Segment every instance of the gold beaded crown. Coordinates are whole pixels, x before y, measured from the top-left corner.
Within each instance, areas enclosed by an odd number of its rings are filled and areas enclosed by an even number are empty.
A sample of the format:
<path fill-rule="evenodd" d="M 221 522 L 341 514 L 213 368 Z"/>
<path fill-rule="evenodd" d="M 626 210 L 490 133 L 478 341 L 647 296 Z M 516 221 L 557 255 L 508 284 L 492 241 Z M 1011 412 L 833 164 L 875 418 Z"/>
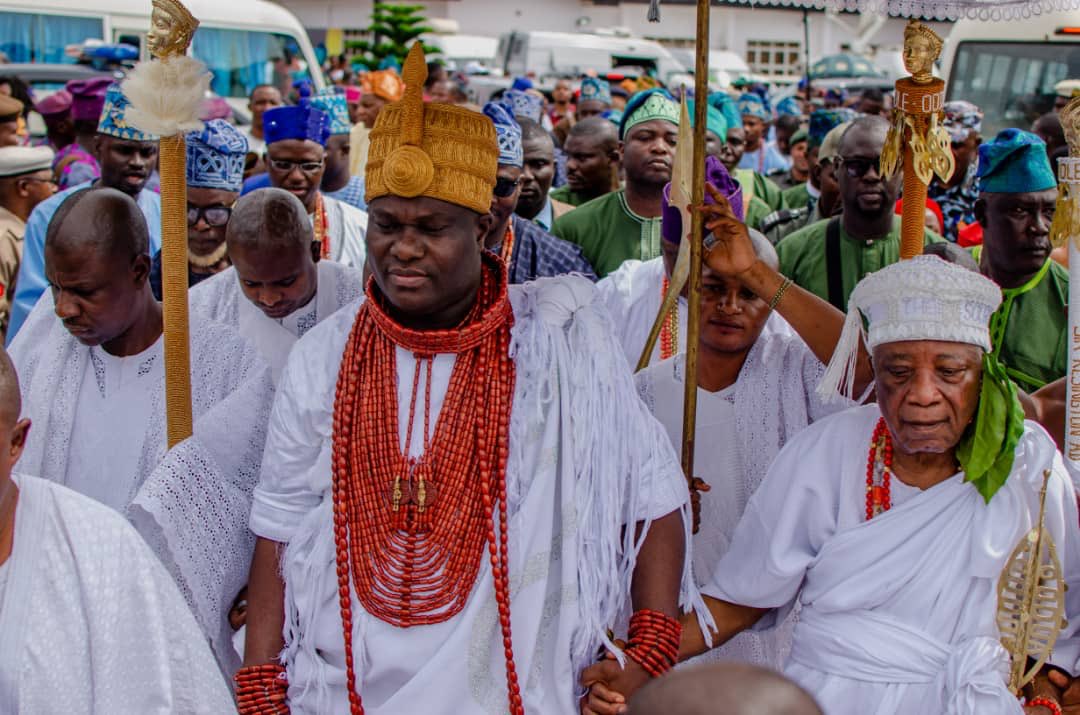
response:
<path fill-rule="evenodd" d="M 382 107 L 371 134 L 366 173 L 366 201 L 389 195 L 411 198 L 422 196 L 441 200 L 482 213 L 489 212 L 497 173 L 498 143 L 494 125 L 486 116 L 457 106 L 423 102 L 422 93 L 428 70 L 423 51 L 418 41 L 412 47 L 404 65 L 403 78 L 406 88 L 403 100 Z"/>

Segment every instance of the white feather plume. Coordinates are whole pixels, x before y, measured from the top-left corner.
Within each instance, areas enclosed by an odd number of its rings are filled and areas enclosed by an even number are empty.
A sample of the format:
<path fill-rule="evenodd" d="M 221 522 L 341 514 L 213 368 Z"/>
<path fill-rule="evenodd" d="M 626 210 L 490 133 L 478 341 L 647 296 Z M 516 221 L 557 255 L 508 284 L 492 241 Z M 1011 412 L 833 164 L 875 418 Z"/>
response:
<path fill-rule="evenodd" d="M 162 60 L 144 61 L 137 64 L 122 84 L 122 89 L 130 104 L 126 116 L 129 123 L 143 132 L 165 137 L 202 129 L 203 123 L 198 117 L 209 87 L 211 76 L 205 64 L 189 56 L 177 56 Z"/>

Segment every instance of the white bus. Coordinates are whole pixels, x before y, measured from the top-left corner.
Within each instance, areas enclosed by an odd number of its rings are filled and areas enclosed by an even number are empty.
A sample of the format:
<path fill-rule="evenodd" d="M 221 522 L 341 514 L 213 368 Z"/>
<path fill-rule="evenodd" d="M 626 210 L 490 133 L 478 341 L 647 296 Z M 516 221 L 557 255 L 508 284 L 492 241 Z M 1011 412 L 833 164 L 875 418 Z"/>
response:
<path fill-rule="evenodd" d="M 983 135 L 990 138 L 1003 128 L 1014 127 L 1029 129 L 1035 118 L 1053 109 L 1056 83 L 1067 78 L 1080 79 L 1080 12 L 1046 13 L 1029 19 L 993 23 L 967 20 L 957 22 L 948 36 L 942 58 L 949 99 L 964 99 L 974 103 L 985 111 Z"/>
<path fill-rule="evenodd" d="M 208 65 L 214 75 L 211 88 L 217 95 L 231 99 L 231 104 L 239 104 L 257 84 L 274 83 L 286 90 L 293 80 L 307 75 L 318 89 L 324 87 L 324 80 L 306 31 L 294 15 L 278 4 L 264 0 L 185 0 L 186 6 L 201 23 L 192 43 L 192 54 Z M 74 61 L 64 53 L 67 46 L 82 43 L 88 39 L 100 39 L 106 42 L 135 42 L 145 55 L 145 37 L 150 25 L 151 1 L 145 0 L 0 0 L 0 49 L 12 63 L 61 63 Z"/>
<path fill-rule="evenodd" d="M 666 48 L 653 41 L 637 38 L 609 35 L 531 31 L 505 33 L 499 39 L 496 62 L 508 77 L 535 73 L 540 80 L 561 76 L 579 76 L 591 71 L 602 74 L 617 67 L 640 67 L 652 73 L 667 84 L 688 71 Z"/>

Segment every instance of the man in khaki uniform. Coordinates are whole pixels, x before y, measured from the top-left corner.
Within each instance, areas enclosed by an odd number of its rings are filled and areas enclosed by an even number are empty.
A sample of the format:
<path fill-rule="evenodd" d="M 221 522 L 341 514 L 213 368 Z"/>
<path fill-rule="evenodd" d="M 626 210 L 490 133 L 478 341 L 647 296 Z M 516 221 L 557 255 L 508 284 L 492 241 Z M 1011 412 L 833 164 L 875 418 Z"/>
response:
<path fill-rule="evenodd" d="M 56 189 L 51 168 L 54 153 L 49 147 L 0 146 L 0 341 L 5 336 L 9 321 L 10 309 L 23 248 L 23 243 L 26 221 L 34 207 L 43 200 L 52 196 Z"/>

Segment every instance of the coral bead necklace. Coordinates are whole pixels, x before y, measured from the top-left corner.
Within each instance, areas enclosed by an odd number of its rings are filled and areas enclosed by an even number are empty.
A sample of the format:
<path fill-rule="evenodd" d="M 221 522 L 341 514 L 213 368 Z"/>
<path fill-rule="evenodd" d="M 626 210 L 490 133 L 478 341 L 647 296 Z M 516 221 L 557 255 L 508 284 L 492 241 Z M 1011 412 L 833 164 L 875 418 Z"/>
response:
<path fill-rule="evenodd" d="M 513 655 L 510 621 L 506 470 L 515 367 L 508 353 L 513 316 L 506 289 L 506 265 L 491 252 L 484 252 L 482 283 L 473 310 L 457 328 L 416 332 L 400 325 L 384 310 L 384 300 L 371 280 L 344 352 L 335 398 L 333 440 L 333 504 L 339 603 L 342 616 L 351 714 L 363 714 L 353 660 L 351 591 L 369 615 L 402 628 L 443 622 L 461 612 L 472 589 L 485 551 L 490 559 L 505 656 L 509 713 L 524 713 Z M 396 360 L 398 346 L 412 352 L 415 362 L 404 451 L 400 450 Z M 455 363 L 433 436 L 430 431 L 432 361 L 437 354 L 455 354 Z M 423 453 L 410 459 L 414 421 L 418 414 L 420 370 L 425 372 L 423 395 Z"/>
<path fill-rule="evenodd" d="M 891 481 L 893 457 L 892 439 L 884 418 L 880 418 L 874 430 L 868 455 L 866 475 L 866 519 L 867 521 L 891 508 Z"/>
<path fill-rule="evenodd" d="M 665 360 L 676 354 L 679 349 L 679 336 L 678 305 L 676 304 L 665 317 L 660 334 L 660 359 Z M 665 276 L 661 288 L 661 303 L 669 290 L 670 279 Z"/>
<path fill-rule="evenodd" d="M 327 214 L 323 197 L 321 192 L 317 195 L 313 221 L 314 239 L 320 246 L 320 258 L 329 260 L 331 256 L 331 251 L 330 238 L 327 231 Z"/>

